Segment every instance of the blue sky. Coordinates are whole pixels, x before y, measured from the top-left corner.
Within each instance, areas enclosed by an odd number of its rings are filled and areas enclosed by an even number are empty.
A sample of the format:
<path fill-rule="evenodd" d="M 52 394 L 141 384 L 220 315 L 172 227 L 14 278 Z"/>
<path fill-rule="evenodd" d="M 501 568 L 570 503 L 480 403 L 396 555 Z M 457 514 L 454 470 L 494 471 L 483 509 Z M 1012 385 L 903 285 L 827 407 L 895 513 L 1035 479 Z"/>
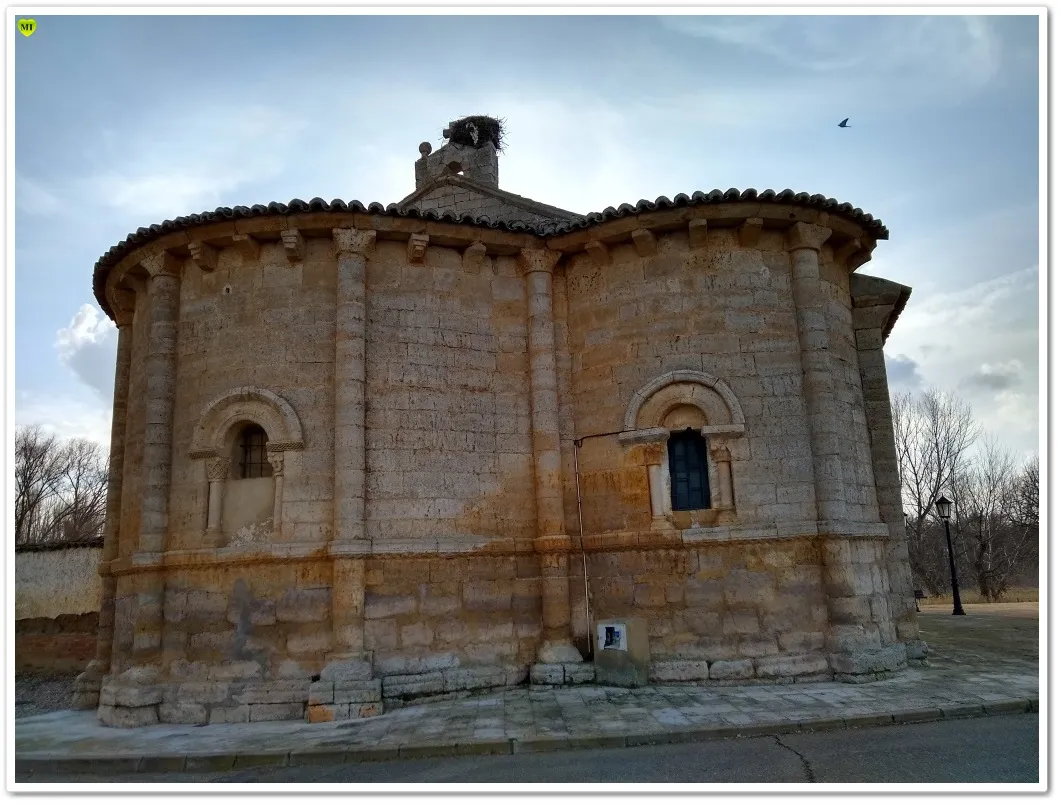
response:
<path fill-rule="evenodd" d="M 885 347 L 894 391 L 934 386 L 959 392 L 988 432 L 1022 454 L 1038 445 L 1038 21 L 1036 17 L 880 16 L 267 16 L 38 16 L 35 35 L 16 38 L 15 421 L 108 441 L 116 334 L 91 297 L 91 270 L 98 257 L 139 226 L 218 207 L 313 198 L 393 202 L 414 190 L 413 165 L 423 139 L 439 145 L 445 123 L 467 113 L 505 116 L 510 131 L 500 167 L 502 188 L 578 212 L 713 188 L 793 189 L 847 200 L 880 218 L 892 232 L 861 271 L 910 284 L 914 295 Z"/>

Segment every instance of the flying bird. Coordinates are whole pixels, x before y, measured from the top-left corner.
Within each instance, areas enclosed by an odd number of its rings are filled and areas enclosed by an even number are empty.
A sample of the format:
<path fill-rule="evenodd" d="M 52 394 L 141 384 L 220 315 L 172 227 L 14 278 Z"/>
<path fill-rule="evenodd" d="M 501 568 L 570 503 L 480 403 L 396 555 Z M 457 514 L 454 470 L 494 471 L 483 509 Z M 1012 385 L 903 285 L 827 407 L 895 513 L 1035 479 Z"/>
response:
<path fill-rule="evenodd" d="M 845 118 L 842 122 L 837 125 L 840 127 L 845 127 L 843 128 L 849 127 L 848 122 L 849 118 Z"/>

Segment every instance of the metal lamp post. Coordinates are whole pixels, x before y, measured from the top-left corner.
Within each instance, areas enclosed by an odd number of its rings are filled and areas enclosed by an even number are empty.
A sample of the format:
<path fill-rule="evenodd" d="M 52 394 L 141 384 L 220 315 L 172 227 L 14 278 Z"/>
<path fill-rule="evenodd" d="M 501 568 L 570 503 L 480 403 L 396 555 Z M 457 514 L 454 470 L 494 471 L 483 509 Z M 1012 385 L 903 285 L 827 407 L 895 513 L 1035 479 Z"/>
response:
<path fill-rule="evenodd" d="M 944 521 L 948 551 L 953 600 L 953 615 L 965 615 L 960 598 L 949 524 L 951 514 L 952 502 L 942 495 L 936 502 L 937 515 Z"/>

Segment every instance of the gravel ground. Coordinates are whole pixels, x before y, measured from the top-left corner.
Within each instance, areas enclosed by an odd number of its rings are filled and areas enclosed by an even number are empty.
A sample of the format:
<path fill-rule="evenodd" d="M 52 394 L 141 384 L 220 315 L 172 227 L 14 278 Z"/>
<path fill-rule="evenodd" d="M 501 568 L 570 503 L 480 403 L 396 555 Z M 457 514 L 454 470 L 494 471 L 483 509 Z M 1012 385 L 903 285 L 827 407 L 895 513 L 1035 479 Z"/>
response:
<path fill-rule="evenodd" d="M 44 674 L 26 674 L 16 676 L 16 689 L 15 716 L 18 718 L 71 708 L 71 700 L 76 674 L 66 675 Z"/>

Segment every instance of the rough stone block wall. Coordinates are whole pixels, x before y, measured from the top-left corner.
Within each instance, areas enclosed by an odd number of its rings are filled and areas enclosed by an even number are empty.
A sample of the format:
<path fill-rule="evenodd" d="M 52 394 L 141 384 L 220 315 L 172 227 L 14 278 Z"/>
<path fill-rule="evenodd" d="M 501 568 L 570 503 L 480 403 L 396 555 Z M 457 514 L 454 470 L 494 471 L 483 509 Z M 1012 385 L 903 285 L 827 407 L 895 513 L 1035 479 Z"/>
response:
<path fill-rule="evenodd" d="M 527 395 L 525 286 L 511 258 L 488 259 L 475 273 L 464 269 L 459 251 L 428 247 L 423 264 L 410 264 L 402 244 L 382 242 L 368 264 L 366 459 L 368 474 L 365 528 L 376 544 L 406 542 L 410 550 L 431 552 L 456 546 L 480 546 L 502 538 L 510 545 L 532 539 L 535 523 L 529 401 Z"/>
<path fill-rule="evenodd" d="M 374 652 L 374 672 L 382 679 L 384 699 L 399 699 L 471 688 L 512 684 L 524 679 L 540 639 L 541 586 L 539 560 L 534 553 L 512 556 L 481 556 L 437 558 L 373 558 L 367 562 L 365 604 L 365 648 Z"/>
<path fill-rule="evenodd" d="M 820 554 L 814 539 L 760 543 L 711 544 L 687 549 L 590 553 L 588 559 L 594 616 L 598 619 L 638 616 L 647 618 L 653 678 L 657 681 L 729 680 L 755 678 L 778 679 L 826 673 L 827 669 L 822 653 L 827 617 Z"/>
<path fill-rule="evenodd" d="M 411 206 L 426 211 L 451 212 L 456 215 L 467 215 L 475 218 L 485 216 L 495 220 L 515 220 L 533 223 L 554 221 L 553 217 L 532 212 L 498 198 L 488 196 L 456 186 L 444 186 L 435 189 L 414 202 Z"/>
<path fill-rule="evenodd" d="M 741 523 L 815 520 L 812 465 L 789 264 L 779 234 L 763 233 L 759 249 L 739 249 L 733 231 L 709 232 L 706 246 L 687 251 L 687 234 L 677 233 L 658 238 L 656 255 L 640 258 L 631 244 L 612 248 L 609 266 L 596 266 L 587 255 L 575 257 L 567 268 L 568 334 L 571 364 L 570 396 L 579 436 L 621 430 L 626 409 L 636 391 L 663 373 L 681 368 L 701 371 L 722 379 L 735 394 L 746 417 L 746 453 L 733 454 L 732 473 L 737 512 Z M 583 477 L 583 497 L 592 488 L 593 506 L 583 519 L 586 533 L 639 526 L 648 512 L 646 470 L 637 450 L 619 445 L 614 439 L 601 439 L 584 451 L 589 465 Z M 592 478 L 596 466 L 604 474 Z"/>
<path fill-rule="evenodd" d="M 293 407 L 304 431 L 305 449 L 285 452 L 282 522 L 274 538 L 271 528 L 260 528 L 261 537 L 279 542 L 322 542 L 330 538 L 332 517 L 334 312 L 335 298 L 335 259 L 332 244 L 325 238 L 307 238 L 304 260 L 290 262 L 280 242 L 262 244 L 259 260 L 246 262 L 235 249 L 221 250 L 216 270 L 207 273 L 189 262 L 183 271 L 174 418 L 172 487 L 170 497 L 170 549 L 202 548 L 208 490 L 204 461 L 188 457 L 192 437 L 204 407 L 216 397 L 241 386 L 255 386 L 278 393 Z M 228 478 L 238 478 L 238 464 L 233 460 Z"/>
<path fill-rule="evenodd" d="M 329 561 L 307 561 L 177 570 L 168 574 L 161 602 L 164 623 L 163 640 L 163 670 L 172 680 L 209 680 L 309 678 L 323 668 L 326 653 L 331 650 L 331 569 Z M 119 578 L 115 609 L 115 639 L 119 655 L 125 654 L 135 636 L 133 625 L 141 584 L 135 575 Z"/>

